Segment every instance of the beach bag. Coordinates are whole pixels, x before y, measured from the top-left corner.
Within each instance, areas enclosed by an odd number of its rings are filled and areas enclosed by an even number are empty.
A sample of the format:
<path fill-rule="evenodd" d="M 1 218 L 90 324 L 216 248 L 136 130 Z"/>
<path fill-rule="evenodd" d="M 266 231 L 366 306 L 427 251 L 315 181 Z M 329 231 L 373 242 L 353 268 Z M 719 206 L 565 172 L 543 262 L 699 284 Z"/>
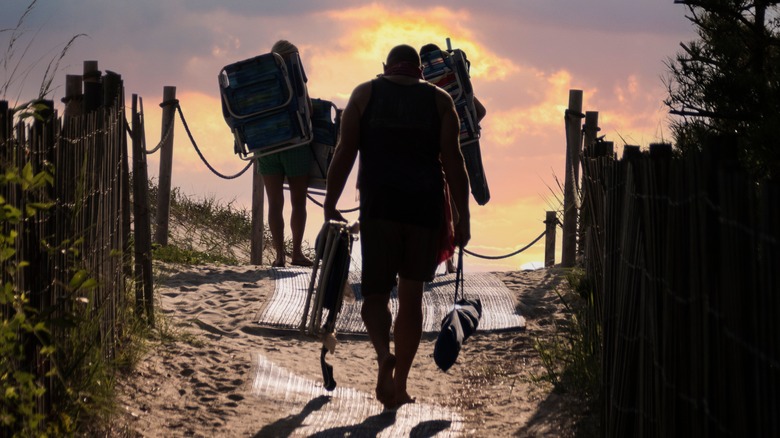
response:
<path fill-rule="evenodd" d="M 460 246 L 455 283 L 455 297 L 453 307 L 442 320 L 440 332 L 435 343 L 433 356 L 436 364 L 442 371 L 446 372 L 453 366 L 459 355 L 463 343 L 477 330 L 482 314 L 481 300 L 464 298 L 463 281 L 463 248 Z"/>

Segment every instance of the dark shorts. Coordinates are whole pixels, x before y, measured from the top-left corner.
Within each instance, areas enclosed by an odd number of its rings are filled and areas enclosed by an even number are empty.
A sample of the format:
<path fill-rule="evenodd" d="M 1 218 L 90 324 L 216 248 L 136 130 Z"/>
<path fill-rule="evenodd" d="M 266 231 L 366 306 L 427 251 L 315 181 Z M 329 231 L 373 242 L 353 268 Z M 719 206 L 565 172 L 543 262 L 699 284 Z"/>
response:
<path fill-rule="evenodd" d="M 311 170 L 313 159 L 313 154 L 309 144 L 288 149 L 258 158 L 258 171 L 263 175 L 282 175 L 292 177 L 308 175 Z"/>
<path fill-rule="evenodd" d="M 395 284 L 397 275 L 405 279 L 427 282 L 432 280 L 438 265 L 437 261 L 440 231 L 415 225 L 383 220 L 374 219 L 361 221 L 360 228 L 362 263 L 361 294 L 365 295 L 389 293 Z"/>

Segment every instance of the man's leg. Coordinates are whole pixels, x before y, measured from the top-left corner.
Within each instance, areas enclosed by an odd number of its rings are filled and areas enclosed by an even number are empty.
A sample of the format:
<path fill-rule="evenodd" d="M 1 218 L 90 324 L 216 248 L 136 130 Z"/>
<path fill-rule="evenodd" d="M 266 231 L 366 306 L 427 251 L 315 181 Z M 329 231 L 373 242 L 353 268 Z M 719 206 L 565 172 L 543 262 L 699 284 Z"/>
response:
<path fill-rule="evenodd" d="M 283 187 L 284 177 L 280 174 L 273 174 L 269 175 L 263 175 L 263 179 L 268 200 L 268 224 L 272 238 L 272 242 L 276 255 L 275 260 L 271 266 L 283 267 L 285 263 L 284 238 L 284 223 L 283 212 L 284 202 Z"/>
<path fill-rule="evenodd" d="M 422 331 L 422 296 L 425 282 L 399 278 L 398 289 L 399 306 L 394 329 L 394 338 L 396 361 L 394 378 L 395 398 L 397 405 L 413 402 L 407 391 L 407 381 L 409 372 L 420 343 Z"/>
<path fill-rule="evenodd" d="M 395 400 L 393 377 L 393 369 L 396 363 L 396 358 L 390 353 L 390 331 L 392 320 L 392 316 L 388 306 L 389 300 L 389 293 L 374 294 L 365 296 L 361 310 L 361 315 L 373 346 L 377 354 L 378 370 L 376 393 L 377 399 L 387 407 L 395 407 Z"/>
<path fill-rule="evenodd" d="M 291 221 L 290 219 L 293 248 L 292 255 L 292 264 L 302 266 L 312 266 L 313 264 L 302 252 L 302 241 L 306 223 L 307 215 L 306 206 L 309 175 L 307 174 L 302 176 L 288 177 L 288 181 L 290 189 L 291 207 Z"/>

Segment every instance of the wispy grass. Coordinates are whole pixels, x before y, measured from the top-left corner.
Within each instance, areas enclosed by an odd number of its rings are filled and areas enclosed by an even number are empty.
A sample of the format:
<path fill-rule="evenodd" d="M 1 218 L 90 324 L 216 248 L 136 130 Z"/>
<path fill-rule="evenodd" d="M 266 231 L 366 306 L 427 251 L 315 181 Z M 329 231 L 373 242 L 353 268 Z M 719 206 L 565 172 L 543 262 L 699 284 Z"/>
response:
<path fill-rule="evenodd" d="M 198 197 L 183 194 L 178 187 L 171 190 L 170 205 L 168 246 L 154 248 L 154 260 L 177 264 L 192 265 L 211 263 L 234 265 L 248 264 L 251 250 L 252 224 L 251 211 L 236 205 L 235 199 L 224 203 L 213 196 Z M 269 228 L 263 227 L 263 260 L 267 263 L 275 258 Z M 154 181 L 149 181 L 150 204 L 152 216 L 156 216 L 158 188 Z M 306 242 L 303 242 L 303 251 L 310 258 L 314 258 L 314 248 Z M 292 239 L 285 239 L 285 249 L 288 256 L 292 254 Z"/>
<path fill-rule="evenodd" d="M 573 269 L 566 275 L 567 287 L 554 289 L 570 318 L 554 321 L 554 331 L 549 336 L 537 338 L 533 347 L 539 353 L 545 373 L 532 377 L 537 381 L 550 382 L 557 391 L 574 394 L 578 399 L 584 400 L 589 409 L 589 416 L 580 424 L 580 428 L 588 430 L 587 435 L 599 429 L 602 381 L 601 374 L 601 345 L 602 328 L 596 317 L 592 285 L 587 281 L 584 271 L 580 269 Z"/>
<path fill-rule="evenodd" d="M 5 43 L 5 50 L 0 64 L 3 74 L 3 79 L 0 85 L 0 99 L 14 102 L 13 106 L 27 107 L 30 102 L 19 104 L 24 88 L 24 83 L 45 61 L 46 65 L 40 84 L 37 97 L 31 101 L 47 98 L 53 91 L 54 79 L 59 70 L 60 64 L 77 40 L 88 35 L 83 33 L 76 34 L 60 47 L 59 52 L 49 59 L 47 54 L 28 62 L 30 52 L 34 45 L 38 31 L 31 33 L 27 26 L 27 22 L 37 5 L 37 0 L 31 0 L 13 27 L 0 29 L 0 37 L 6 38 Z M 19 90 L 12 100 L 7 95 L 13 89 Z"/>

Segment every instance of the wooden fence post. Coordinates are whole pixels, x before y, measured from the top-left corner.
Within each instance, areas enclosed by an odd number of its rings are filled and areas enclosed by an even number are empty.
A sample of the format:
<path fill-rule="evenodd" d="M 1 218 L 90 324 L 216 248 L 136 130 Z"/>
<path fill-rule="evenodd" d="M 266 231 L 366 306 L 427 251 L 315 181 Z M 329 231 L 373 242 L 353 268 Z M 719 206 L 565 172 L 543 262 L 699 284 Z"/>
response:
<path fill-rule="evenodd" d="M 261 265 L 262 261 L 264 240 L 263 226 L 264 210 L 264 185 L 262 176 L 259 172 L 257 161 L 255 161 L 253 165 L 252 217 L 252 228 L 250 258 L 250 263 L 254 265 Z"/>
<path fill-rule="evenodd" d="M 134 215 L 135 225 L 134 230 L 135 236 L 136 312 L 138 316 L 145 312 L 150 326 L 154 327 L 153 283 L 152 274 L 151 241 L 151 229 L 148 199 L 148 181 L 146 157 L 143 144 L 144 131 L 137 108 L 138 96 L 134 93 L 132 97 L 133 151 Z"/>
<path fill-rule="evenodd" d="M 578 234 L 578 243 L 577 254 L 581 256 L 586 254 L 586 246 L 588 243 L 585 237 L 587 233 L 587 228 L 592 226 L 589 209 L 587 208 L 589 195 L 588 190 L 588 184 L 583 180 L 590 176 L 587 175 L 583 163 L 582 183 L 580 186 L 580 196 L 582 208 L 579 209 Z M 593 150 L 599 130 L 598 123 L 598 112 L 594 111 L 585 111 L 585 121 L 583 129 L 583 156 L 589 158 L 593 156 Z"/>
<path fill-rule="evenodd" d="M 98 61 L 84 61 L 83 66 L 83 71 L 84 101 L 83 112 L 88 113 L 97 110 L 98 108 L 103 102 L 101 79 L 101 73 L 98 67 Z"/>
<path fill-rule="evenodd" d="M 556 211 L 548 211 L 546 214 L 546 219 L 544 223 L 546 224 L 545 243 L 545 267 L 553 267 L 555 263 L 555 258 L 556 230 L 558 222 Z"/>
<path fill-rule="evenodd" d="M 83 105 L 82 76 L 78 75 L 66 75 L 65 97 L 62 98 L 62 102 L 65 104 L 64 117 L 67 124 L 70 119 L 72 119 L 83 114 Z"/>
<path fill-rule="evenodd" d="M 0 103 L 0 143 L 4 148 L 9 146 L 2 144 L 11 137 L 12 127 L 12 115 L 7 101 L 2 100 Z"/>
<path fill-rule="evenodd" d="M 174 126 L 176 107 L 175 103 L 176 95 L 176 87 L 172 86 L 165 86 L 163 91 L 161 135 L 161 139 L 162 145 L 160 151 L 159 178 L 158 187 L 156 221 L 157 225 L 155 237 L 155 243 L 164 246 L 168 244 L 169 221 L 173 150 Z"/>
<path fill-rule="evenodd" d="M 564 193 L 564 203 L 562 249 L 562 259 L 561 263 L 563 267 L 574 267 L 576 260 L 577 218 L 578 212 L 576 188 L 579 171 L 579 157 L 581 144 L 582 94 L 582 90 L 569 90 L 569 104 L 565 114 L 566 142 L 566 155 Z"/>

